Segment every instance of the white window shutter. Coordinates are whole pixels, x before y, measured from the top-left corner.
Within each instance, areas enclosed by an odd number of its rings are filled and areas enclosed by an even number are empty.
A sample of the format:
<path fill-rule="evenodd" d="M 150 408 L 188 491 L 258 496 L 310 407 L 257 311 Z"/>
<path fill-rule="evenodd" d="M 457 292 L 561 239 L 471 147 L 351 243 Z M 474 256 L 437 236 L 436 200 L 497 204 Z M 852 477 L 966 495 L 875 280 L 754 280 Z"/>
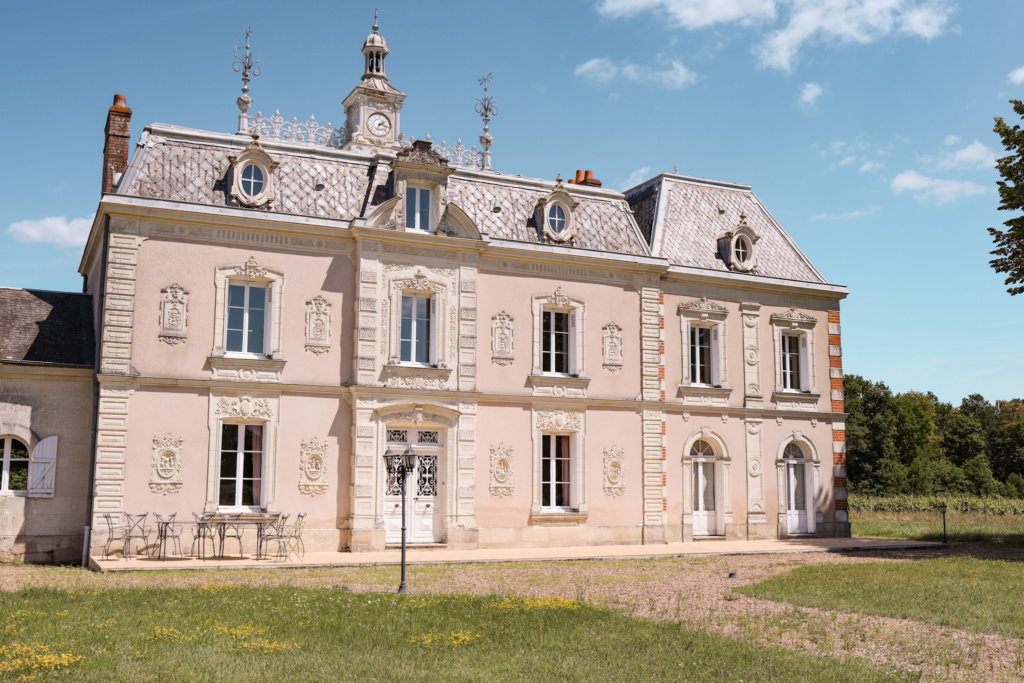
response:
<path fill-rule="evenodd" d="M 428 344 L 429 348 L 428 357 L 431 364 L 436 365 L 439 360 L 440 333 L 441 323 L 439 319 L 438 310 L 439 306 L 437 300 L 439 295 L 436 294 L 429 297 L 430 325 L 429 339 Z M 451 359 L 453 363 L 456 359 Z"/>
<path fill-rule="evenodd" d="M 720 333 L 719 326 L 715 325 L 711 330 L 711 382 L 713 386 L 721 386 L 720 367 Z"/>
<path fill-rule="evenodd" d="M 810 364 L 808 344 L 808 334 L 802 334 L 799 338 L 799 358 L 801 385 L 800 388 L 803 391 L 810 391 L 810 374 L 809 370 Z"/>
<path fill-rule="evenodd" d="M 569 313 L 569 338 L 568 342 L 569 348 L 569 374 L 582 374 L 579 365 L 577 349 L 578 343 L 577 314 L 577 309 L 572 309 Z"/>
<path fill-rule="evenodd" d="M 28 496 L 33 497 L 41 497 L 52 498 L 54 494 L 56 459 L 58 440 L 58 435 L 53 435 L 40 440 L 32 450 L 30 455 Z"/>

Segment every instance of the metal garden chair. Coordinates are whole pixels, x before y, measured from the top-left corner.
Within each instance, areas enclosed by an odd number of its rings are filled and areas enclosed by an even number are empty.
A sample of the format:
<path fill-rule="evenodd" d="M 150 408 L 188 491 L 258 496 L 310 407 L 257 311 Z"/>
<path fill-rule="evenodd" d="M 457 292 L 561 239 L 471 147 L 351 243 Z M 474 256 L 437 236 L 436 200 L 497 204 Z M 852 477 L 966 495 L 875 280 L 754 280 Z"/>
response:
<path fill-rule="evenodd" d="M 215 533 L 214 529 L 211 527 L 209 518 L 205 518 L 193 512 L 192 514 L 195 520 L 193 531 L 193 539 L 190 550 L 190 555 L 196 556 L 196 549 L 198 544 L 198 557 L 205 560 L 205 545 L 208 541 L 212 546 L 213 550 L 213 555 L 216 556 L 217 548 Z"/>
<path fill-rule="evenodd" d="M 223 560 L 226 540 L 231 539 L 237 540 L 239 547 L 239 556 L 243 556 L 242 534 L 243 530 L 243 526 L 237 522 L 241 519 L 241 513 L 222 516 L 222 520 L 219 524 L 219 537 L 220 541 L 219 554 L 219 558 Z"/>
<path fill-rule="evenodd" d="M 146 526 L 146 520 L 149 513 L 135 514 L 126 514 L 127 526 L 125 534 L 124 555 L 125 559 L 129 559 L 131 551 L 131 542 L 137 539 L 142 541 L 144 551 L 149 552 L 149 532 Z"/>
<path fill-rule="evenodd" d="M 124 548 L 127 544 L 126 537 L 127 527 L 119 524 L 114 520 L 114 515 L 105 512 L 102 516 L 105 521 L 107 528 L 107 537 L 104 545 L 103 554 L 103 559 L 109 559 L 110 545 L 119 541 L 122 543 L 122 553 L 124 553 Z"/>

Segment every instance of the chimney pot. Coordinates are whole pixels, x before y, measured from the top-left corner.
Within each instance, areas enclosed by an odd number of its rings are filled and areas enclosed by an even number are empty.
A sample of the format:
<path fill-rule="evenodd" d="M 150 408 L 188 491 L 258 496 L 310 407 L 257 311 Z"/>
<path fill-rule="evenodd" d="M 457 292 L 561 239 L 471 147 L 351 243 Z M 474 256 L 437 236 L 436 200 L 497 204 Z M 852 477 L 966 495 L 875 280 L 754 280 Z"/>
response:
<path fill-rule="evenodd" d="M 585 175 L 584 170 L 577 170 L 576 172 L 575 183 L 578 184 L 584 181 Z"/>
<path fill-rule="evenodd" d="M 113 108 L 127 108 L 125 95 L 120 94 L 115 94 L 113 102 Z"/>
<path fill-rule="evenodd" d="M 590 181 L 594 180 L 593 175 L 593 171 L 591 170 L 586 170 L 584 180 L 589 181 Z"/>

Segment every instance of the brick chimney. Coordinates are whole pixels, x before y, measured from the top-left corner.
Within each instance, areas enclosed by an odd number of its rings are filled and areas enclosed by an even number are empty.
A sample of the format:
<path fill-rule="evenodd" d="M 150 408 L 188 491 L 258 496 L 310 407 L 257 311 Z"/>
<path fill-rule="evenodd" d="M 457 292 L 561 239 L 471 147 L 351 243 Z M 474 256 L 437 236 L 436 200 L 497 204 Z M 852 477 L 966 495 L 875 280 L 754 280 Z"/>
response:
<path fill-rule="evenodd" d="M 110 193 L 114 191 L 120 178 L 127 169 L 129 150 L 131 109 L 127 107 L 124 95 L 116 94 L 109 110 L 105 130 L 105 142 L 103 154 L 103 165 L 102 194 Z"/>

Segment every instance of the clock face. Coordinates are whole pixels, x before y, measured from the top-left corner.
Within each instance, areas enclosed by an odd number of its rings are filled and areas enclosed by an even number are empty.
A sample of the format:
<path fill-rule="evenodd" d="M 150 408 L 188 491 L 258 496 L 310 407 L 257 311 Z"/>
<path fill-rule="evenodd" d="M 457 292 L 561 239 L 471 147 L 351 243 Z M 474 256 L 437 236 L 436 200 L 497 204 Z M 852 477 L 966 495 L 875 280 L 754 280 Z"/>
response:
<path fill-rule="evenodd" d="M 388 134 L 391 129 L 391 124 L 388 118 L 382 114 L 378 113 L 374 113 L 367 119 L 367 127 L 369 132 L 373 135 L 378 137 L 382 137 Z"/>

